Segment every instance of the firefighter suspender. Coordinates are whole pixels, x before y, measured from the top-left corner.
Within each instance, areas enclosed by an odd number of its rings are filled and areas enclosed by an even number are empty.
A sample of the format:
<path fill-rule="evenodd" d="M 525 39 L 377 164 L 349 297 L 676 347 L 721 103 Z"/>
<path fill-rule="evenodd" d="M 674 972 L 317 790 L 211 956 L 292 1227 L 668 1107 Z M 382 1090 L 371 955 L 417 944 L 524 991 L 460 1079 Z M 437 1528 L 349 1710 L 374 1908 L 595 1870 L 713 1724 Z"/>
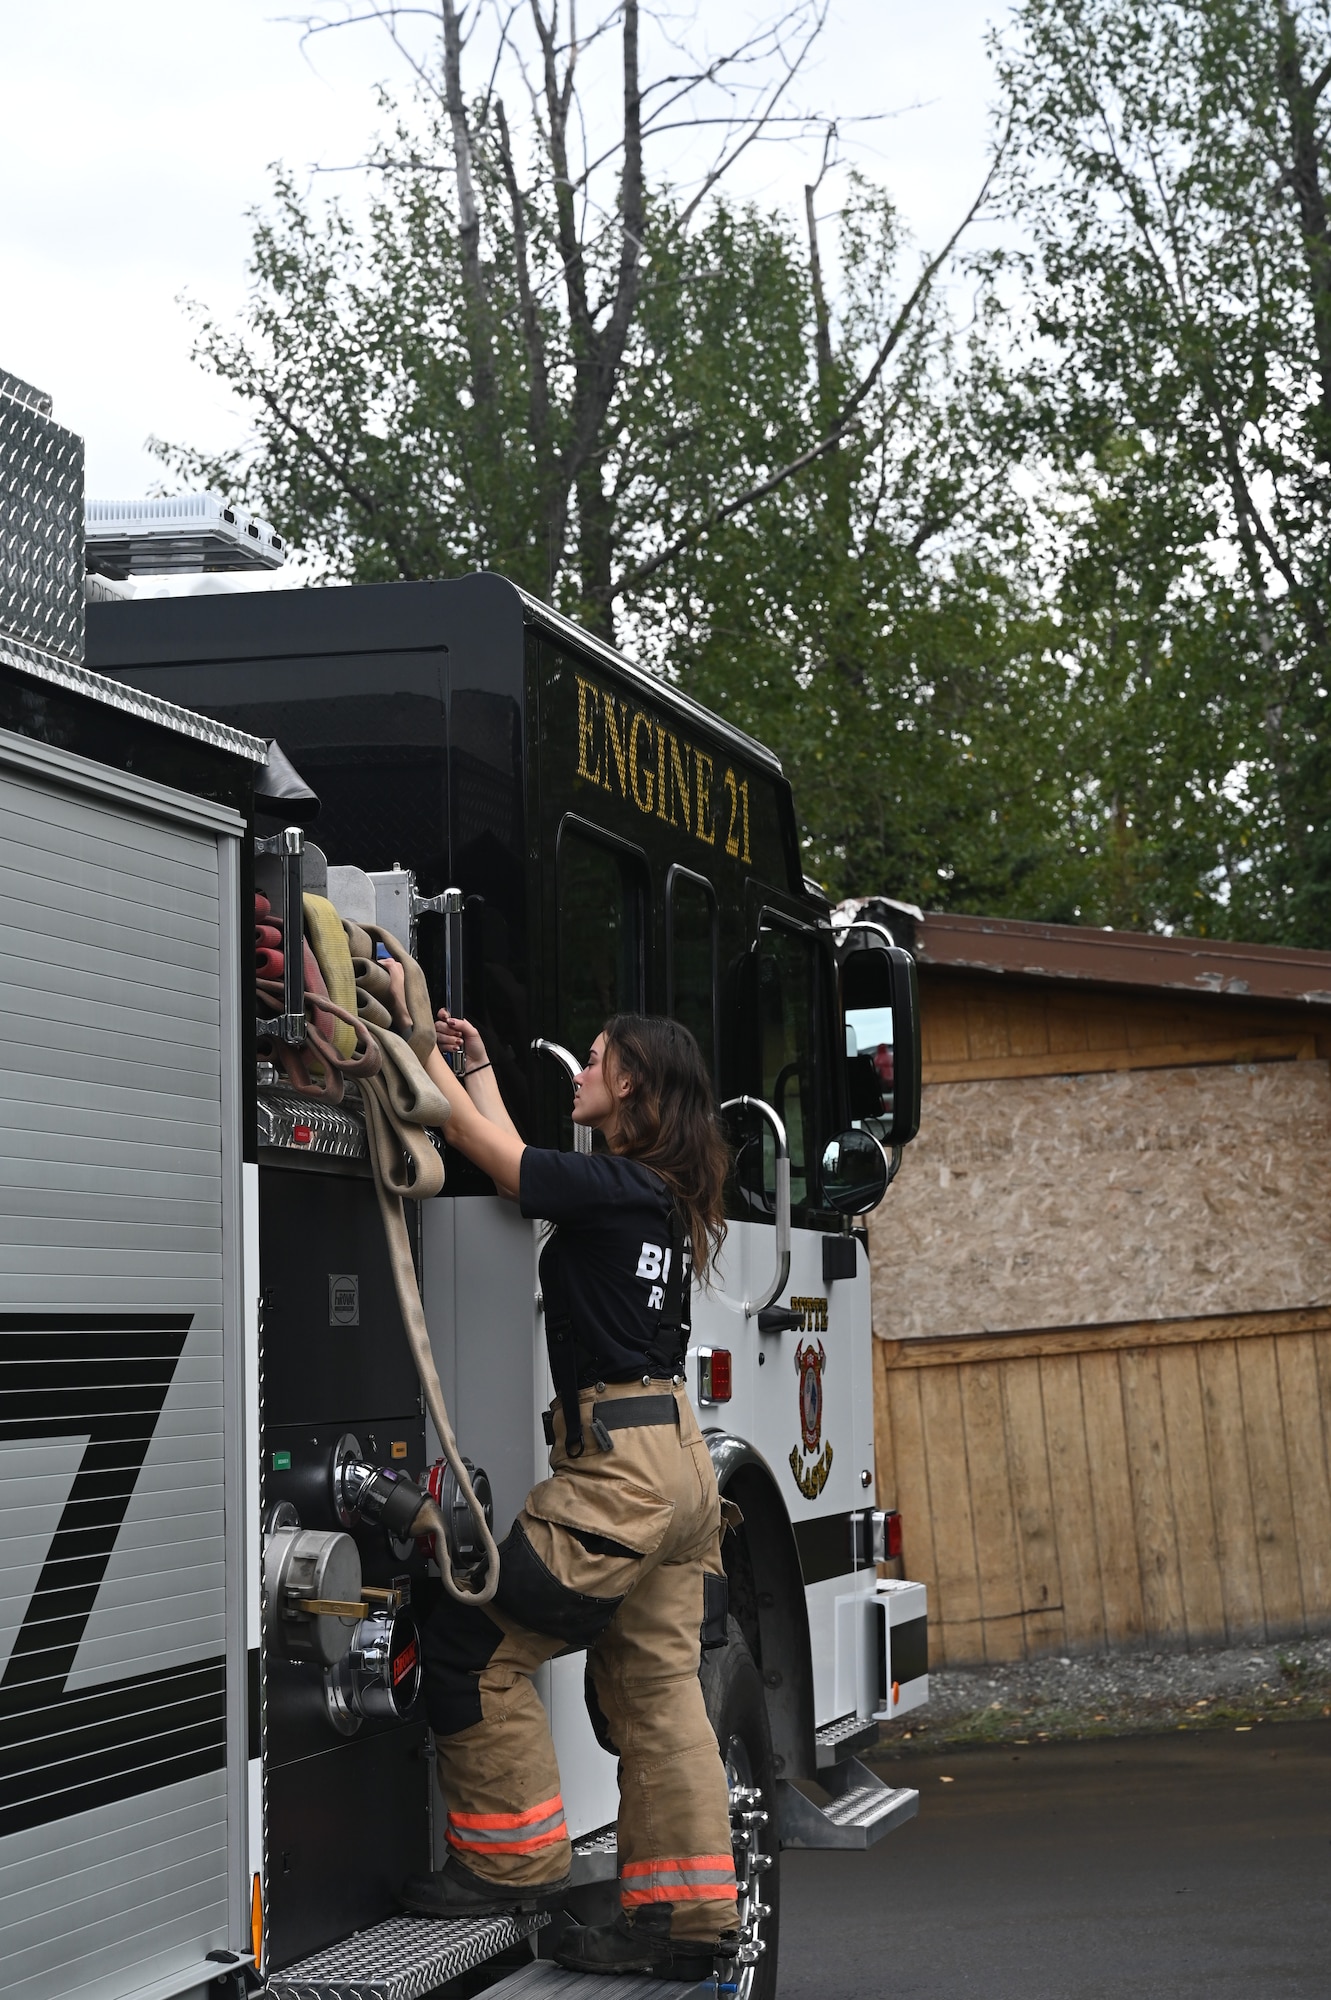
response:
<path fill-rule="evenodd" d="M 672 1200 L 669 1213 L 669 1266 L 666 1281 L 666 1296 L 658 1331 L 658 1341 L 663 1346 L 669 1345 L 671 1374 L 682 1372 L 685 1342 L 682 1331 L 685 1325 L 687 1232 L 679 1206 Z"/>
<path fill-rule="evenodd" d="M 572 1321 L 560 1260 L 554 1258 L 549 1265 L 544 1288 L 544 1310 L 548 1352 L 554 1387 L 565 1419 L 565 1448 L 570 1458 L 582 1457 L 585 1447 L 579 1396 L 580 1363 L 595 1359 L 579 1342 Z M 684 1360 L 687 1232 L 678 1206 L 672 1200 L 669 1211 L 668 1232 L 669 1249 L 664 1302 L 657 1332 L 657 1353 L 668 1352 L 664 1365 L 670 1374 L 681 1373 Z M 591 1428 L 602 1451 L 613 1450 L 613 1442 L 604 1421 L 593 1417 Z"/>
<path fill-rule="evenodd" d="M 544 1305 L 548 1353 L 554 1386 L 565 1418 L 565 1447 L 570 1458 L 581 1457 L 585 1448 L 582 1431 L 578 1377 L 579 1371 L 577 1350 L 562 1272 L 557 1259 L 551 1259 L 544 1283 Z"/>

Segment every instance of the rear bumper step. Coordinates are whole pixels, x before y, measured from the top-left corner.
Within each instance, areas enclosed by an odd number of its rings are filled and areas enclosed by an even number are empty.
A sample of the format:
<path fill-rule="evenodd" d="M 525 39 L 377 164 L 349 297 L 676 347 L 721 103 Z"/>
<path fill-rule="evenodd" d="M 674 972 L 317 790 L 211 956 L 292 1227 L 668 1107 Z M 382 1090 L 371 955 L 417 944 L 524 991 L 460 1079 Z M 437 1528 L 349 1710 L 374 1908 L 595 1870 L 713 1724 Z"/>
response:
<path fill-rule="evenodd" d="M 818 1784 L 830 1794 L 826 1805 L 816 1803 L 786 1779 L 779 1786 L 780 1835 L 782 1848 L 833 1849 L 865 1849 L 918 1813 L 919 1797 L 917 1790 L 891 1787 L 856 1758 L 851 1757 L 836 1766 L 819 1772 Z"/>
<path fill-rule="evenodd" d="M 546 1914 L 451 1920 L 438 1920 L 406 1915 L 395 1916 L 269 1976 L 266 1992 L 274 2000 L 415 2000 L 499 1954 L 551 1921 Z"/>

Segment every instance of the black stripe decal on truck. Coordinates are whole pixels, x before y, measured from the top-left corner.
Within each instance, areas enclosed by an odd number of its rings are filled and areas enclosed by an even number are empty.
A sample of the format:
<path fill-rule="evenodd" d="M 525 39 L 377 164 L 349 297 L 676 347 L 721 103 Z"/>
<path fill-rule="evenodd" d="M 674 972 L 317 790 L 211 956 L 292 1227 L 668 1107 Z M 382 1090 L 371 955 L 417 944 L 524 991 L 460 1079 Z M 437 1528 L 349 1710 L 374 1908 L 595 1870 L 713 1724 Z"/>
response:
<path fill-rule="evenodd" d="M 220 1657 L 70 1692 L 66 1686 L 191 1325 L 193 1315 L 92 1312 L 0 1313 L 0 1441 L 32 1443 L 87 1434 L 88 1440 L 0 1681 L 0 1826 L 9 1833 L 223 1766 L 225 1756 L 225 1676 Z"/>

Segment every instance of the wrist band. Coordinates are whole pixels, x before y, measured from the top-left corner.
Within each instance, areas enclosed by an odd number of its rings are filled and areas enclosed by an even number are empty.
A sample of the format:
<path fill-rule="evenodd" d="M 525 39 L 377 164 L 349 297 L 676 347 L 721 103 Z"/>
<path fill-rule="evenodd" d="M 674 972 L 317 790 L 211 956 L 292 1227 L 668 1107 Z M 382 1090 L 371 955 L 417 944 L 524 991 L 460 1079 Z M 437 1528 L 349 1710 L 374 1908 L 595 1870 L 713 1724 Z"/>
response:
<path fill-rule="evenodd" d="M 463 1081 L 472 1075 L 493 1068 L 493 1063 L 488 1061 L 478 1065 L 470 1065 L 463 1073 Z"/>

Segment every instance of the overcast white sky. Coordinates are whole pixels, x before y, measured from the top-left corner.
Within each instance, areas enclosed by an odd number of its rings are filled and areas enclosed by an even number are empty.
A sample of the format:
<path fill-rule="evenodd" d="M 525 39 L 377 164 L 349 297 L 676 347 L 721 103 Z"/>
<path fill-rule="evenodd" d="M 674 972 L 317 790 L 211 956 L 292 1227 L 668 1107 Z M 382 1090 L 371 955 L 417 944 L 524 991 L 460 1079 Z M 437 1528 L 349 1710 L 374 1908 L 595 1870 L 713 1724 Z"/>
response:
<path fill-rule="evenodd" d="M 0 364 L 54 395 L 57 417 L 86 436 L 89 496 L 120 500 L 143 495 L 161 474 L 143 448 L 150 433 L 213 448 L 243 437 L 243 422 L 220 389 L 190 363 L 190 330 L 177 298 L 185 292 L 229 317 L 243 302 L 250 207 L 266 200 L 269 164 L 280 158 L 300 170 L 356 159 L 377 125 L 373 85 L 402 80 L 385 37 L 369 28 L 326 37 L 307 54 L 290 19 L 302 0 L 6 0 L 0 99 Z M 800 90 L 801 103 L 848 118 L 868 112 L 895 114 L 857 139 L 860 163 L 886 180 L 922 246 L 943 241 L 983 177 L 991 81 L 982 41 L 986 23 L 1007 13 L 1006 0 L 832 0 L 830 24 Z M 794 149 L 765 148 L 749 154 L 737 190 L 772 200 L 798 199 L 810 159 Z M 773 10 L 758 0 L 705 0 L 706 31 L 715 46 Z"/>

